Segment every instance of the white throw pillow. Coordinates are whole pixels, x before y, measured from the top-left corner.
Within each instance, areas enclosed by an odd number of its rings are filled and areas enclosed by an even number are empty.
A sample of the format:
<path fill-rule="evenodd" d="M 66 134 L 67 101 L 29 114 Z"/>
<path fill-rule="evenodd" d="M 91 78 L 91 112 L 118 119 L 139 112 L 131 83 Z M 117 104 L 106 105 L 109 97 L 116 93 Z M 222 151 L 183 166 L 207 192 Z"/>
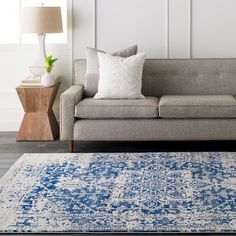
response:
<path fill-rule="evenodd" d="M 86 71 L 84 87 L 84 93 L 85 97 L 92 97 L 97 93 L 98 89 L 99 73 L 99 69 L 98 52 L 102 52 L 105 53 L 105 52 L 98 49 L 90 48 L 86 48 Z M 137 54 L 138 47 L 139 46 L 135 45 L 117 52 L 112 53 L 111 55 L 116 56 L 118 56 L 126 58 Z"/>
<path fill-rule="evenodd" d="M 99 65 L 99 78 L 100 76 L 98 87 L 98 91 L 94 98 L 95 99 L 133 99 L 144 98 L 141 92 L 142 82 L 142 77 L 143 65 L 145 61 L 146 55 L 145 53 L 138 54 L 127 58 L 120 57 L 102 53 L 98 53 Z"/>

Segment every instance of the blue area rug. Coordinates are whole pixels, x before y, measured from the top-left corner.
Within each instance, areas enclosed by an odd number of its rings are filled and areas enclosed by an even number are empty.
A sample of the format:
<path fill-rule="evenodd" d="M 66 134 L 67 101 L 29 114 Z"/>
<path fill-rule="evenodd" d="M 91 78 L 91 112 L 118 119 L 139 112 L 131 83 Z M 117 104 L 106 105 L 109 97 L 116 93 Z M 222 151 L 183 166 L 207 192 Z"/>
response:
<path fill-rule="evenodd" d="M 125 153 L 115 154 L 96 153 L 92 154 L 24 154 L 0 181 L 0 232 L 236 232 L 236 153 Z"/>

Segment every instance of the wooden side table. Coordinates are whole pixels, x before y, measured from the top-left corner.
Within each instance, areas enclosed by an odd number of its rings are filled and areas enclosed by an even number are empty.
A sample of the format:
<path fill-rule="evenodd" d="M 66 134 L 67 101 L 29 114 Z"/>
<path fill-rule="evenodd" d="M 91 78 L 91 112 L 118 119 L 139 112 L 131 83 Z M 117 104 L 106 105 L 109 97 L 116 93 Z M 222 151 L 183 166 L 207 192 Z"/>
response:
<path fill-rule="evenodd" d="M 16 89 L 21 102 L 24 109 L 25 113 L 20 129 L 17 135 L 17 141 L 32 141 L 43 140 L 45 141 L 54 140 L 58 137 L 59 133 L 59 126 L 54 113 L 52 109 L 53 104 L 59 88 L 61 82 L 56 82 L 55 86 L 47 88 L 41 87 L 28 87 L 18 86 Z"/>

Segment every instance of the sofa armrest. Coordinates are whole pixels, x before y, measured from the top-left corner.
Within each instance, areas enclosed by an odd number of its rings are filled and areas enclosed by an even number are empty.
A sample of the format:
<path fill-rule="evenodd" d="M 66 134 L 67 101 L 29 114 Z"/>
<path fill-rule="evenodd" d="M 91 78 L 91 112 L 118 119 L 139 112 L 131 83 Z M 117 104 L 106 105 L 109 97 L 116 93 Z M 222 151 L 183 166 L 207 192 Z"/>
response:
<path fill-rule="evenodd" d="M 83 96 L 83 85 L 73 85 L 67 90 L 63 93 L 61 94 L 60 101 L 60 140 L 67 141 L 71 141 L 75 138 L 73 137 L 74 131 L 74 124 L 75 120 L 74 115 L 75 109 L 75 105 L 81 101 Z"/>

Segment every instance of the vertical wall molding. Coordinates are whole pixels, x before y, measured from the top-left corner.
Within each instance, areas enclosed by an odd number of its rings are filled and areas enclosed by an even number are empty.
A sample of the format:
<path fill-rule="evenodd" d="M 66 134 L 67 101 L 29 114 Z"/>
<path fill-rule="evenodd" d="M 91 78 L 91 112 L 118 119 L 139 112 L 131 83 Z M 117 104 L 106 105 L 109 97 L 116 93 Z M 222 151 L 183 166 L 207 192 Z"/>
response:
<path fill-rule="evenodd" d="M 192 34 L 193 36 L 192 31 L 192 22 L 193 16 L 192 18 L 193 11 L 192 7 L 193 3 L 193 0 L 189 0 L 189 58 L 192 59 Z"/>
<path fill-rule="evenodd" d="M 95 0 L 73 0 L 73 42 L 74 40 L 73 49 L 73 59 L 84 59 L 85 57 L 85 47 L 95 47 L 96 40 L 95 39 L 96 35 L 95 34 L 95 24 L 96 20 L 95 11 Z"/>
<path fill-rule="evenodd" d="M 169 59 L 169 0 L 166 0 L 166 58 Z"/>
<path fill-rule="evenodd" d="M 236 34 L 231 26 L 234 19 L 236 19 L 234 10 L 236 5 L 236 0 L 230 0 L 226 1 L 222 0 L 215 0 L 214 3 L 210 0 L 152 0 L 148 1 L 142 0 L 124 0 L 120 1 L 116 0 L 73 0 L 74 25 L 73 27 L 74 31 L 73 54 L 73 58 L 85 58 L 84 48 L 87 46 L 92 47 L 101 47 L 110 51 L 117 47 L 121 47 L 131 43 L 139 43 L 141 48 L 149 53 L 149 58 L 200 58 L 204 57 L 221 58 L 221 57 L 234 58 L 236 54 L 235 42 Z M 138 27 L 134 29 L 134 36 L 130 35 L 128 27 L 123 30 L 127 35 L 127 40 L 123 37 L 121 42 L 119 42 L 119 34 L 116 39 L 110 33 L 111 39 L 107 37 L 110 35 L 106 27 L 112 29 L 113 23 L 113 15 L 108 12 L 110 7 L 115 13 L 115 23 L 118 28 L 119 19 L 122 23 L 121 27 L 126 25 L 126 20 L 121 16 L 123 9 L 127 4 L 130 11 L 125 17 L 133 19 L 141 17 L 144 22 L 147 17 L 146 28 L 140 20 L 139 24 L 146 34 L 141 35 L 139 31 L 138 25 L 131 21 L 130 28 Z M 107 22 L 104 19 L 104 13 L 108 15 Z M 136 7 L 135 11 L 130 10 Z M 150 10 L 153 14 L 148 14 Z M 151 6 L 150 1 L 154 3 Z M 118 45 L 114 45 L 113 41 Z M 146 5 L 149 8 L 145 9 Z M 112 6 L 119 6 L 115 8 Z"/>
<path fill-rule="evenodd" d="M 71 30 L 72 32 L 71 39 L 72 53 L 71 51 L 72 61 L 72 85 L 76 84 L 75 83 L 75 79 L 73 65 L 75 57 L 74 42 L 75 41 L 74 38 L 74 31 L 73 33 L 74 25 L 74 1 L 72 0 L 71 3 L 71 26 L 72 30 Z"/>
<path fill-rule="evenodd" d="M 169 22 L 169 56 L 168 58 L 180 59 L 189 58 L 190 50 L 190 28 L 189 24 L 190 20 L 190 12 L 189 8 L 190 4 L 190 0 L 169 0 L 169 8 L 168 12 Z"/>
<path fill-rule="evenodd" d="M 164 17 L 160 20 L 163 20 L 162 27 L 156 29 L 152 32 L 160 41 L 156 41 L 156 45 L 152 40 L 153 47 L 159 48 L 155 53 L 151 54 L 150 58 L 167 58 L 165 59 L 174 58 L 192 58 L 192 4 L 193 0 L 182 0 L 179 2 L 171 0 L 163 0 L 160 6 L 165 8 L 162 10 L 159 9 L 156 11 Z M 105 2 L 97 0 L 73 0 L 73 13 L 76 15 L 72 18 L 77 21 L 74 25 L 74 31 L 73 58 L 85 58 L 84 49 L 86 46 L 93 47 L 104 47 L 104 43 L 100 42 L 100 39 L 107 41 L 107 39 L 100 35 L 103 30 L 100 19 L 103 18 L 100 11 L 102 11 L 101 7 Z M 106 50 L 112 50 L 112 41 Z M 179 33 L 177 29 L 178 26 L 182 27 Z M 143 45 L 145 45 L 145 40 L 140 40 Z M 80 19 L 82 19 L 83 25 L 80 24 Z M 160 42 L 162 46 L 162 49 L 160 49 Z M 116 11 L 120 11 L 119 7 Z M 112 18 L 110 22 L 112 25 Z M 183 40 L 181 41 L 181 36 Z"/>
<path fill-rule="evenodd" d="M 94 48 L 97 48 L 97 0 L 94 0 Z"/>

